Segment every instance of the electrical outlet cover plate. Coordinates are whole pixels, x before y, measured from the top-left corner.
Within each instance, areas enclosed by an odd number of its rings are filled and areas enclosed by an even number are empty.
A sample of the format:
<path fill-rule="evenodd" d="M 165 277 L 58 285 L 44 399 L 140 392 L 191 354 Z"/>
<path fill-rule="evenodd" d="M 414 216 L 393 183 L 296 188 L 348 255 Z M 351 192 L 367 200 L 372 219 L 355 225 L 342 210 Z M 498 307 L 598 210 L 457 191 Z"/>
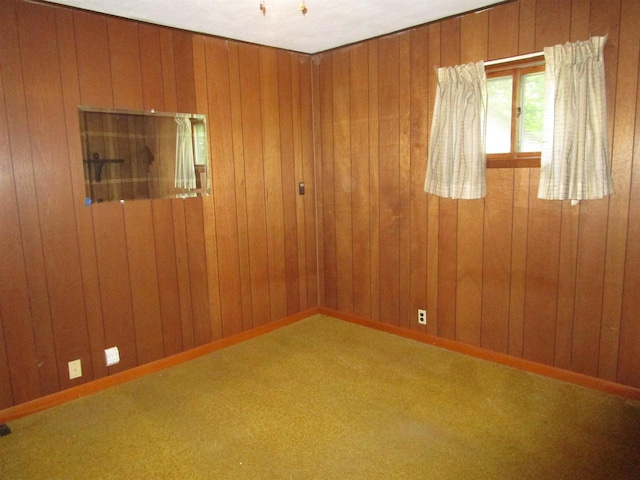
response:
<path fill-rule="evenodd" d="M 117 346 L 106 349 L 105 350 L 105 354 L 106 366 L 108 367 L 116 364 L 120 362 L 120 358 L 119 351 Z"/>
<path fill-rule="evenodd" d="M 427 314 L 426 310 L 422 309 L 418 309 L 418 324 L 422 325 L 426 325 L 427 323 Z"/>
<path fill-rule="evenodd" d="M 81 377 L 82 375 L 81 361 L 82 360 L 79 359 L 68 362 L 69 375 L 69 379 L 73 379 Z"/>

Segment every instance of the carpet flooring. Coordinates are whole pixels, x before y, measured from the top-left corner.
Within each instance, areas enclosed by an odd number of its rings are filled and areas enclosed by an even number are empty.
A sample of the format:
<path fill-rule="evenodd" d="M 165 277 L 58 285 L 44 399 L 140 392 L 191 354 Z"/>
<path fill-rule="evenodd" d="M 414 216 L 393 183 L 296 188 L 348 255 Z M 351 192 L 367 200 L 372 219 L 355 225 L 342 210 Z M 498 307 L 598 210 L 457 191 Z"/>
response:
<path fill-rule="evenodd" d="M 582 479 L 640 479 L 640 405 L 636 402 L 502 366 L 321 315 L 315 316 L 192 361 L 8 423 L 13 433 L 0 439 L 0 477 L 7 479 Z"/>

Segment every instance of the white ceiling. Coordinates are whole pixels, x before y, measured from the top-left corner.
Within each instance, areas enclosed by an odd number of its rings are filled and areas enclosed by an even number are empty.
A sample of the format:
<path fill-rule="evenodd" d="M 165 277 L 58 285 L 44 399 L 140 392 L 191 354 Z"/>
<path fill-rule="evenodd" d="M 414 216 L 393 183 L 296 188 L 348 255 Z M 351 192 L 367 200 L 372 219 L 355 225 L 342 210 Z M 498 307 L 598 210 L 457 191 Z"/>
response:
<path fill-rule="evenodd" d="M 266 15 L 261 13 L 259 0 L 44 0 L 51 2 L 156 24 L 258 44 L 311 54 L 375 37 L 502 2 L 501 0 L 304 0 L 308 11 L 304 16 L 300 10 L 301 0 L 263 0 L 266 7 Z"/>

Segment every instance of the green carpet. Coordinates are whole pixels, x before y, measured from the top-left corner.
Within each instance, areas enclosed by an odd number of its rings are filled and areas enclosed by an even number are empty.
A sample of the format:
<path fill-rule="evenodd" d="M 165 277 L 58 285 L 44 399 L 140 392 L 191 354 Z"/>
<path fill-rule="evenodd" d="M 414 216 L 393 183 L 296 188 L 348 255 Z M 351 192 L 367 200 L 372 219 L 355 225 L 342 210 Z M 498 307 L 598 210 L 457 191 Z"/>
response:
<path fill-rule="evenodd" d="M 0 477 L 8 479 L 509 479 L 640 479 L 640 405 L 624 399 L 520 371 L 319 315 L 158 373 L 9 423 L 13 433 L 0 439 Z"/>

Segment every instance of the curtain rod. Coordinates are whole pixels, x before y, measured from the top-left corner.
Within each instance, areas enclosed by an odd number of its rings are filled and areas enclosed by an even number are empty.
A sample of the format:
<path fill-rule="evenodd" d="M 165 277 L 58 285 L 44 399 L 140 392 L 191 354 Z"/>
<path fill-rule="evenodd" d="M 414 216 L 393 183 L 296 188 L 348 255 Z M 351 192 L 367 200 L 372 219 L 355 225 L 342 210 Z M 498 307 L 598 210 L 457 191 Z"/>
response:
<path fill-rule="evenodd" d="M 542 52 L 537 52 L 533 53 L 520 55 L 516 56 L 483 62 L 485 66 L 495 65 L 509 62 L 514 61 L 523 60 L 525 59 L 539 57 L 544 55 L 544 52 L 540 51 Z"/>

